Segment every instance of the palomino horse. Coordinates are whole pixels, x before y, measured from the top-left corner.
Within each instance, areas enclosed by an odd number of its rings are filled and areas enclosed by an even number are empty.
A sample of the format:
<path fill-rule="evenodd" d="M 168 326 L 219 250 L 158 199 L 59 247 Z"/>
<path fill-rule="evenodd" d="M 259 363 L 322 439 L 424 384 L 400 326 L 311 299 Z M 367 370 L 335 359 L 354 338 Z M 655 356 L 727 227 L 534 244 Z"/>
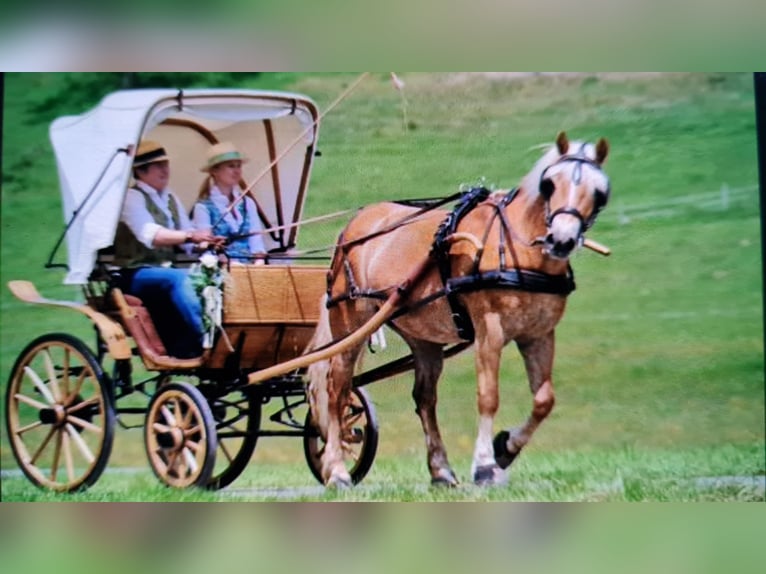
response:
<path fill-rule="evenodd" d="M 317 349 L 362 327 L 394 290 L 405 291 L 402 304 L 387 322 L 412 349 L 415 377 L 413 396 L 425 436 L 428 465 L 433 484 L 456 485 L 458 481 L 448 461 L 436 417 L 437 383 L 442 371 L 444 346 L 474 340 L 479 420 L 471 473 L 477 485 L 504 484 L 508 467 L 553 408 L 554 331 L 565 310 L 567 295 L 575 288 L 568 257 L 584 242 L 584 235 L 608 200 L 610 183 L 602 168 L 610 146 L 603 138 L 595 145 L 569 141 L 563 131 L 549 151 L 537 162 L 515 191 L 491 193 L 481 188 L 468 193 L 452 212 L 395 203 L 374 204 L 362 209 L 341 233 L 328 277 L 328 293 L 312 344 Z M 343 462 L 343 433 L 341 417 L 349 398 L 355 364 L 364 345 L 360 344 L 309 367 L 309 394 L 314 420 L 326 442 L 322 462 L 322 476 L 327 486 L 349 486 L 352 480 Z M 494 418 L 499 405 L 498 378 L 502 350 L 511 340 L 516 342 L 524 361 L 533 400 L 532 412 L 524 424 L 492 436 Z"/>

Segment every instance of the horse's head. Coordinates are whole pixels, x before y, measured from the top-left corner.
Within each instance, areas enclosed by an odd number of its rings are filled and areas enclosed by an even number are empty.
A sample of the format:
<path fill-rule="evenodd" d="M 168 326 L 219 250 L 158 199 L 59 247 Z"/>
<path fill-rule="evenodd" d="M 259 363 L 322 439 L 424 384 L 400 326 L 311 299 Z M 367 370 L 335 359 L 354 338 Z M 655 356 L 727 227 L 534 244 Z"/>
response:
<path fill-rule="evenodd" d="M 546 233 L 543 239 L 543 252 L 556 259 L 567 259 L 574 249 L 582 244 L 585 232 L 593 225 L 599 212 L 607 203 L 610 193 L 610 180 L 601 168 L 609 152 L 609 143 L 602 137 L 595 146 L 589 143 L 577 142 L 570 142 L 565 133 L 561 132 L 557 138 L 555 146 L 548 155 L 539 178 L 539 192 L 545 202 L 546 226 Z"/>

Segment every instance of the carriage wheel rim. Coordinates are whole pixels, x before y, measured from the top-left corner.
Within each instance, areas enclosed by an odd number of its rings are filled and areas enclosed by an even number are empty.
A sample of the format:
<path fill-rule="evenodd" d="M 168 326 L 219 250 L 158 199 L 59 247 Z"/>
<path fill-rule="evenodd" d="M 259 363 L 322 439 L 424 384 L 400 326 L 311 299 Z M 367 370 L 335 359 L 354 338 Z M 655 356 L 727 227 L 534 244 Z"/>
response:
<path fill-rule="evenodd" d="M 111 451 L 113 421 L 102 372 L 98 363 L 82 342 L 72 336 L 52 334 L 37 338 L 21 354 L 12 372 L 7 391 L 6 402 L 7 429 L 13 452 L 24 474 L 37 486 L 61 492 L 72 492 L 91 485 L 100 475 Z"/>
<path fill-rule="evenodd" d="M 257 445 L 261 416 L 261 398 L 248 393 L 243 393 L 241 397 L 233 398 L 228 396 L 212 398 L 208 400 L 216 421 L 217 443 L 216 461 L 211 478 L 206 487 L 210 490 L 219 490 L 229 485 L 244 472 L 250 461 Z"/>
<path fill-rule="evenodd" d="M 204 486 L 208 481 L 214 463 L 215 449 L 215 427 L 211 424 L 212 416 L 203 398 L 195 388 L 183 383 L 170 383 L 161 389 L 152 400 L 147 413 L 145 427 L 145 445 L 150 465 L 156 476 L 166 485 L 177 488 L 185 488 L 193 486 Z"/>

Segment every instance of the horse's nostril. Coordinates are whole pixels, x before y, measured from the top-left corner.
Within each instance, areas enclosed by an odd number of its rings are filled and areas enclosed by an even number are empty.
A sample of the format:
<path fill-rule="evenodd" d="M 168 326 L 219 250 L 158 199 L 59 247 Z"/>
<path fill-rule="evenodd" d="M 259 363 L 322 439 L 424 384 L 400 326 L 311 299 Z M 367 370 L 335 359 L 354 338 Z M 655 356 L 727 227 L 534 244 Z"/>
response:
<path fill-rule="evenodd" d="M 564 241 L 557 241 L 552 238 L 552 236 L 549 236 L 549 241 L 553 246 L 553 250 L 558 253 L 568 253 L 574 249 L 575 244 L 575 240 L 571 238 Z"/>

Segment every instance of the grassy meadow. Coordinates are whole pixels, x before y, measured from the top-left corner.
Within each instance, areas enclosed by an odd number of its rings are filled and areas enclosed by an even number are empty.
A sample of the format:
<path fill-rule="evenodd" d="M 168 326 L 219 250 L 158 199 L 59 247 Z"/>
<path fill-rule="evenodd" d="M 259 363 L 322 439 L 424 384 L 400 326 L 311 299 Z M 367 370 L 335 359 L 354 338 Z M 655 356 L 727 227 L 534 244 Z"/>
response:
<path fill-rule="evenodd" d="M 556 408 L 515 464 L 508 487 L 483 490 L 470 485 L 470 464 L 476 430 L 475 381 L 471 351 L 447 361 L 439 390 L 439 417 L 451 462 L 464 486 L 448 491 L 430 489 L 421 428 L 412 403 L 409 375 L 368 386 L 380 421 L 380 443 L 375 464 L 361 485 L 348 492 L 324 492 L 307 469 L 299 439 L 261 439 L 248 470 L 229 488 L 217 493 L 168 490 L 154 480 L 142 449 L 142 430 L 119 430 L 106 474 L 86 493 L 64 496 L 41 492 L 19 474 L 6 437 L 4 405 L 0 456 L 3 500 L 152 501 L 291 500 L 452 501 L 721 501 L 764 500 L 764 365 L 761 240 L 753 83 L 751 74 L 400 74 L 407 87 L 397 93 L 386 74 L 373 74 L 323 120 L 305 215 L 311 217 L 386 199 L 446 196 L 465 184 L 483 182 L 498 189 L 515 186 L 561 129 L 575 139 L 608 138 L 612 148 L 605 169 L 612 181 L 612 199 L 589 235 L 614 251 L 608 259 L 586 250 L 572 257 L 577 285 L 558 331 L 555 369 Z M 100 95 L 63 90 L 67 77 L 54 74 L 6 74 L 2 149 L 2 285 L 12 279 L 31 279 L 46 297 L 81 300 L 79 290 L 62 285 L 63 271 L 42 268 L 63 226 L 55 164 L 46 130 L 56 116 L 81 112 L 95 104 Z M 0 292 L 0 382 L 3 398 L 13 360 L 31 339 L 47 332 L 66 332 L 93 343 L 93 328 L 85 318 L 63 310 L 32 307 L 16 301 L 4 287 Z M 263 74 L 246 82 L 249 87 L 297 91 L 311 96 L 323 111 L 357 76 L 353 74 Z M 504 356 L 497 430 L 517 425 L 529 414 L 531 399 L 519 355 L 511 345 Z M 329 244 L 343 223 L 339 221 L 302 230 L 303 247 Z"/>

